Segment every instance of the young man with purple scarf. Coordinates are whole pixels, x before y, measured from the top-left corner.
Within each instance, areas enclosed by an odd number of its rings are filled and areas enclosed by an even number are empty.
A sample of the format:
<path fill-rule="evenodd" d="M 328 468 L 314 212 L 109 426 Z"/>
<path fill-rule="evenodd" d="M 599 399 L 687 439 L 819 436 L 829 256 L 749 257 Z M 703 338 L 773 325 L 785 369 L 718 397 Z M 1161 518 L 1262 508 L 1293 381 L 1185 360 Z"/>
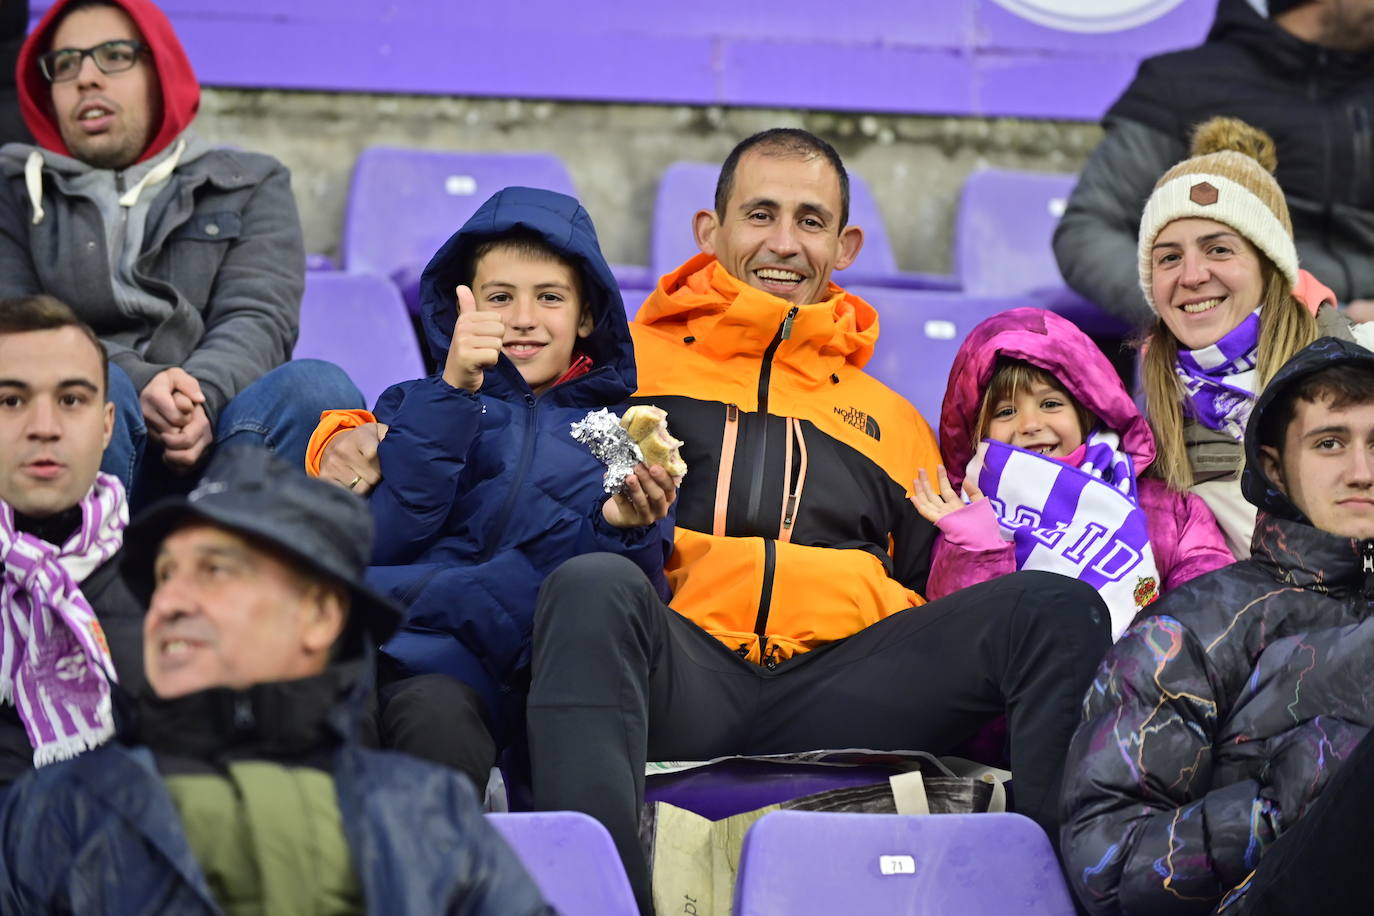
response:
<path fill-rule="evenodd" d="M 4 573 L 0 585 L 0 788 L 35 766 L 70 757 L 102 743 L 113 732 L 112 681 L 135 690 L 143 681 L 140 629 L 143 611 L 118 574 L 117 562 L 128 517 L 122 484 L 98 470 L 112 429 L 114 408 L 107 398 L 107 352 L 91 330 L 66 306 L 48 295 L 0 301 L 0 555 Z"/>

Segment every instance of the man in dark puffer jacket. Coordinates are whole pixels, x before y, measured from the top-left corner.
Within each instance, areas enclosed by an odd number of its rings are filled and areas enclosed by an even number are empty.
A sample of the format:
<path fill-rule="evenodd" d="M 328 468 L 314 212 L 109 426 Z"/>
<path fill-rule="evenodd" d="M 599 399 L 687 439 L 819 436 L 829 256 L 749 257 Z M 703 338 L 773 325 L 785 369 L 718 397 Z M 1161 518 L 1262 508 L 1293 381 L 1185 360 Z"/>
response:
<path fill-rule="evenodd" d="M 1302 351 L 1280 370 L 1258 400 L 1246 434 L 1245 496 L 1260 509 L 1250 558 L 1193 580 L 1162 598 L 1108 653 L 1085 700 L 1085 718 L 1071 742 L 1062 797 L 1062 845 L 1067 874 L 1090 913 L 1209 913 L 1233 887 L 1224 912 L 1368 912 L 1374 896 L 1350 874 L 1350 831 L 1329 828 L 1351 802 L 1351 793 L 1323 793 L 1333 778 L 1348 782 L 1343 763 L 1368 773 L 1374 743 L 1360 744 L 1374 722 L 1374 680 L 1368 676 L 1374 641 L 1374 353 L 1351 343 L 1324 337 Z M 1304 868 L 1283 862 L 1294 857 L 1344 861 L 1347 880 L 1294 890 Z"/>

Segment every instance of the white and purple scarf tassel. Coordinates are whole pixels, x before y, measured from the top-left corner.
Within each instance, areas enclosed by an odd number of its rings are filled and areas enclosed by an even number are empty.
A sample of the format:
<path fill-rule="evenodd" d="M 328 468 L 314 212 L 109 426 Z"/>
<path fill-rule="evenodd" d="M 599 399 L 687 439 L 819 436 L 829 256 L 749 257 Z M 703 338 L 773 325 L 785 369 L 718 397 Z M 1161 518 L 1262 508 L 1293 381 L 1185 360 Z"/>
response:
<path fill-rule="evenodd" d="M 81 503 L 82 525 L 61 548 L 16 529 L 12 507 L 0 501 L 0 563 L 4 568 L 0 586 L 0 701 L 14 703 L 26 728 L 37 766 L 68 758 L 101 744 L 113 733 L 110 682 L 116 678 L 109 649 L 96 616 L 78 584 L 119 551 L 128 517 L 123 487 L 115 477 L 101 473 Z"/>

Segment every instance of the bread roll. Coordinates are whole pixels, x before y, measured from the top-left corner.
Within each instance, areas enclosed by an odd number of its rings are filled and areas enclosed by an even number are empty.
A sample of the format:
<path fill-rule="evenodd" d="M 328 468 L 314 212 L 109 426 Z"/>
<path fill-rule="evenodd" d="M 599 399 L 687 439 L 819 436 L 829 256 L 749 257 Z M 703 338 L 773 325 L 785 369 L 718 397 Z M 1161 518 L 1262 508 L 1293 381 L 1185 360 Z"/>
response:
<path fill-rule="evenodd" d="M 651 405 L 634 405 L 627 410 L 621 420 L 621 425 L 640 449 L 646 466 L 661 465 L 671 476 L 679 478 L 686 474 L 687 468 L 678 451 L 683 442 L 672 437 L 667 428 L 665 411 Z"/>

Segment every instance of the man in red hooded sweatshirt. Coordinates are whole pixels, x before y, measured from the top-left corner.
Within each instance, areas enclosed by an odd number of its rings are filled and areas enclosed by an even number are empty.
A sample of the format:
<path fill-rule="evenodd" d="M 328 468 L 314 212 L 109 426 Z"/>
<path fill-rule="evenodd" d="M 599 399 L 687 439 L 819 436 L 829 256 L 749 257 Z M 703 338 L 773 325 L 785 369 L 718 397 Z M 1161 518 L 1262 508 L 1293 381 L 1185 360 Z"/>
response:
<path fill-rule="evenodd" d="M 68 303 L 100 336 L 111 354 L 110 396 L 117 408 L 116 430 L 101 467 L 147 498 L 172 485 L 166 468 L 192 478 L 213 444 L 252 441 L 299 459 L 322 409 L 363 401 L 339 368 L 315 361 L 288 362 L 297 336 L 304 267 L 302 234 L 286 168 L 270 156 L 216 148 L 187 130 L 199 105 L 199 84 L 166 15 L 147 0 L 58 0 L 21 48 L 16 73 L 21 111 L 37 145 L 10 144 L 0 149 L 0 297 L 46 292 Z"/>

